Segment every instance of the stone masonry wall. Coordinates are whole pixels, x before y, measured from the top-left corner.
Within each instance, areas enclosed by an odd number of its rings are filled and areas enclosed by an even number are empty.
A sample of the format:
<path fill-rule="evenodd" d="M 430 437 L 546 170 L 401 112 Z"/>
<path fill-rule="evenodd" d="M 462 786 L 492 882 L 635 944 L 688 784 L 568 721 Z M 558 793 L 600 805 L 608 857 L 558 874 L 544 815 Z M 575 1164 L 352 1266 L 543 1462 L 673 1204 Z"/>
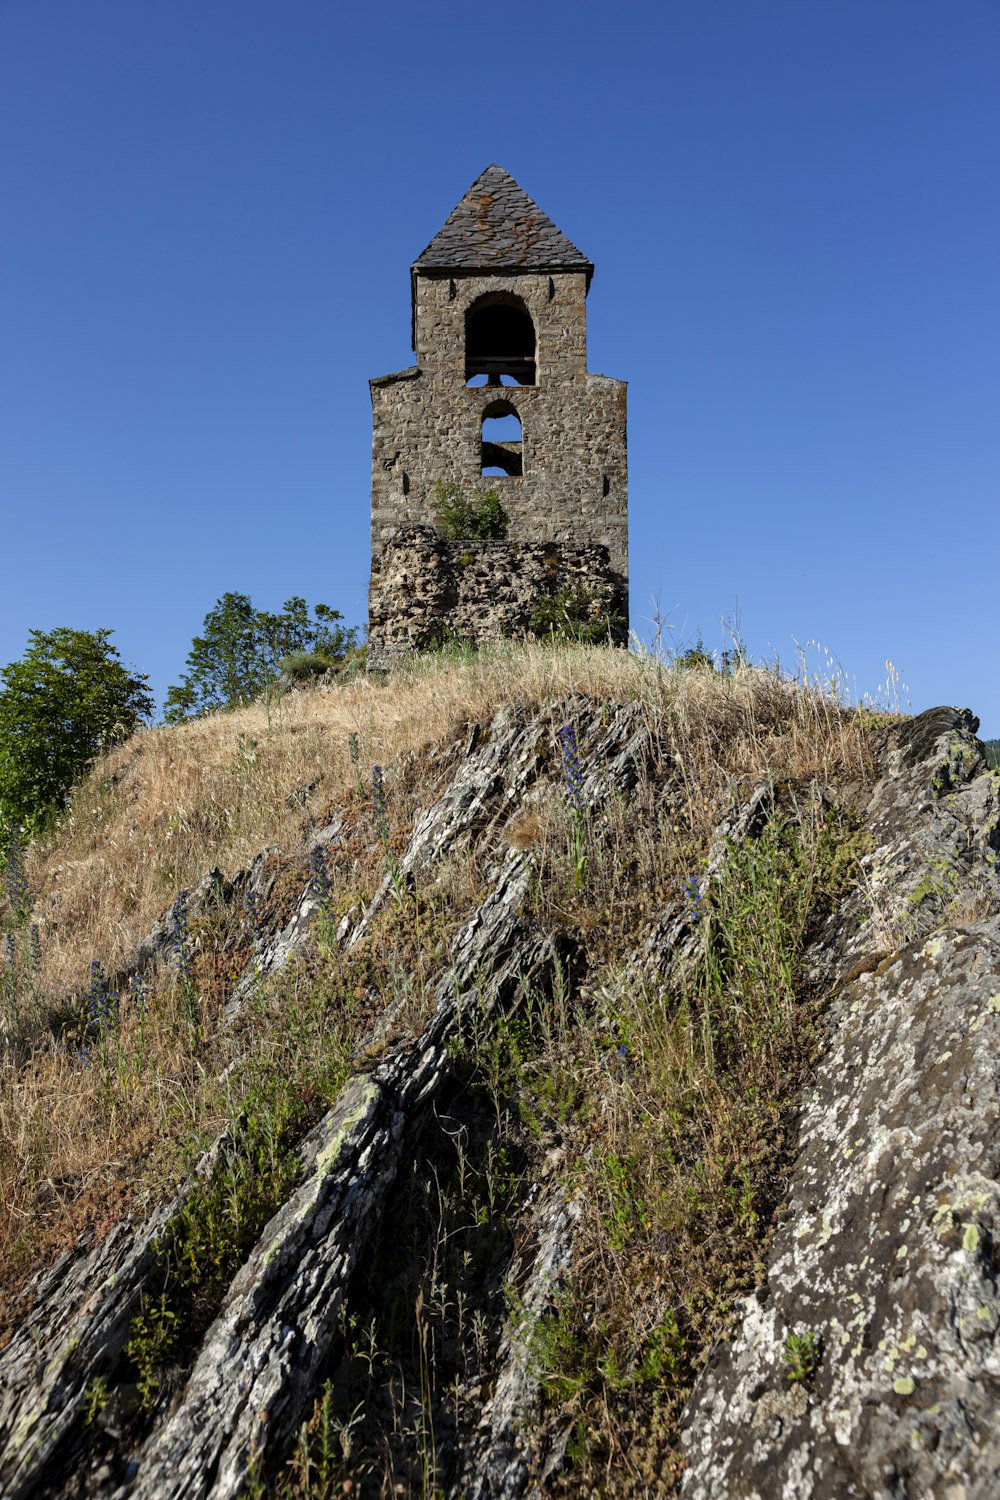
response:
<path fill-rule="evenodd" d="M 627 635 L 627 591 L 624 578 L 610 568 L 607 547 L 585 543 L 449 540 L 432 527 L 414 526 L 401 529 L 385 548 L 379 573 L 373 574 L 368 651 L 368 669 L 387 669 L 416 649 L 442 639 L 445 633 L 478 642 L 500 637 L 533 635 L 532 614 L 538 600 L 568 586 L 585 590 L 600 602 L 602 613 L 622 622 L 614 636 L 621 644 Z"/>
<path fill-rule="evenodd" d="M 586 365 L 586 275 L 582 272 L 517 274 L 417 274 L 414 291 L 414 337 L 418 366 L 370 381 L 373 407 L 372 593 L 378 593 L 383 551 L 399 527 L 433 523 L 439 483 L 457 483 L 468 493 L 495 488 L 509 516 L 511 541 L 571 543 L 606 547 L 613 571 L 627 577 L 626 382 L 588 372 Z M 490 292 L 512 292 L 529 308 L 536 331 L 536 385 L 490 388 L 465 385 L 465 313 L 474 301 Z M 481 475 L 481 441 L 483 409 L 498 398 L 510 403 L 522 423 L 523 477 Z"/>

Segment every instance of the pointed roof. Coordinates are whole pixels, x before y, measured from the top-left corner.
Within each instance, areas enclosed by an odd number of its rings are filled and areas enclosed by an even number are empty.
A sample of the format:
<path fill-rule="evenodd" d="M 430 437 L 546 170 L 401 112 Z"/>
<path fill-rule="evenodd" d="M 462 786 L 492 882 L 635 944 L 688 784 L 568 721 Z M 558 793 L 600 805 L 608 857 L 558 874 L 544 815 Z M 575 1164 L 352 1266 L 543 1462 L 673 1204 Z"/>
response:
<path fill-rule="evenodd" d="M 450 214 L 446 222 L 412 266 L 413 274 L 428 271 L 527 271 L 576 270 L 586 272 L 588 287 L 594 267 L 503 168 L 494 163 L 484 170 Z"/>

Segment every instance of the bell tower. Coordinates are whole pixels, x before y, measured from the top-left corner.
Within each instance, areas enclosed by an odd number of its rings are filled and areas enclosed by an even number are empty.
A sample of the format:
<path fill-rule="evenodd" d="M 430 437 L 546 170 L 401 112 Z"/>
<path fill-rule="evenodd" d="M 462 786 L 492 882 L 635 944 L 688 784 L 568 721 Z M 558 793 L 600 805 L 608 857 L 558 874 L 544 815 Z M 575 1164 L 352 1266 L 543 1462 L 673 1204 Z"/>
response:
<path fill-rule="evenodd" d="M 458 487 L 465 496 L 494 490 L 509 518 L 508 543 L 605 547 L 608 567 L 623 587 L 627 572 L 626 383 L 587 370 L 586 300 L 595 267 L 502 168 L 494 163 L 479 176 L 411 268 L 413 367 L 370 381 L 373 410 L 372 524 L 372 595 L 381 594 L 386 550 L 410 527 L 435 527 L 441 486 Z"/>

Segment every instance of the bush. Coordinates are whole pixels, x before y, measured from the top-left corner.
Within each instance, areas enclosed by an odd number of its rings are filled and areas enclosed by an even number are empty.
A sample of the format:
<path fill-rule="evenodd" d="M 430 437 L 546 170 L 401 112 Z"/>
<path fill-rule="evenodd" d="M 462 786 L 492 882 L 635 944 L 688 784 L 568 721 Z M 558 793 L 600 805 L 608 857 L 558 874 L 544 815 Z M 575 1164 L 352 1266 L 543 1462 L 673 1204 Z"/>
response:
<path fill-rule="evenodd" d="M 321 653 L 295 650 L 280 661 L 280 669 L 282 676 L 300 682 L 322 674 L 338 664 L 333 659 Z"/>
<path fill-rule="evenodd" d="M 583 588 L 566 585 L 551 595 L 538 599 L 532 614 L 532 627 L 538 635 L 548 636 L 557 641 L 570 641 L 583 644 L 598 644 L 624 635 L 625 623 L 623 616 L 608 614 L 603 600 L 597 595 Z"/>
<path fill-rule="evenodd" d="M 430 622 L 416 642 L 419 653 L 441 653 L 448 659 L 458 661 L 473 659 L 478 649 L 475 639 L 458 631 L 443 619 L 435 619 Z"/>
<path fill-rule="evenodd" d="M 439 518 L 442 531 L 451 540 L 478 540 L 505 539 L 508 533 L 509 517 L 496 491 L 492 489 L 469 497 L 465 495 L 459 485 L 440 483 L 436 491 L 439 507 Z"/>
<path fill-rule="evenodd" d="M 706 647 L 700 632 L 694 644 L 679 650 L 674 659 L 674 664 L 678 669 L 686 671 L 706 670 L 722 676 L 731 676 L 739 664 L 741 657 L 741 652 L 739 648 L 727 650 L 717 654 L 712 652 Z"/>

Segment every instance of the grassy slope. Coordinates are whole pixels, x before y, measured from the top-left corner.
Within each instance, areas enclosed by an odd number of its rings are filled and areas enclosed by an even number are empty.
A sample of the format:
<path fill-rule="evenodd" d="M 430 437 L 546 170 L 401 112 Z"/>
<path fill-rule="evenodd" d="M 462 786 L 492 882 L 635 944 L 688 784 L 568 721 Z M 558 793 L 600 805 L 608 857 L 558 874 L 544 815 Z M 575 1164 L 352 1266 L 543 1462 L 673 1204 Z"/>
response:
<path fill-rule="evenodd" d="M 30 852 L 27 869 L 42 957 L 33 967 L 28 932 L 5 913 L 17 956 L 5 972 L 3 1029 L 18 1042 L 0 1056 L 0 1281 L 12 1296 L 25 1277 L 87 1226 L 99 1229 L 161 1197 L 201 1144 L 237 1113 L 248 1119 L 244 1178 L 208 1202 L 178 1254 L 188 1311 L 207 1319 L 214 1296 L 294 1173 L 293 1140 L 340 1088 L 356 1038 L 385 997 L 403 1001 L 397 1028 L 420 1015 L 424 981 L 441 969 L 450 935 L 481 896 L 486 848 L 457 852 L 426 886 L 385 912 L 374 937 L 346 964 L 321 929 L 314 952 L 260 992 L 238 1028 L 221 1025 L 221 999 L 253 951 L 249 916 L 242 930 L 192 932 L 189 976 L 167 965 L 107 1028 L 88 1026 L 94 960 L 115 974 L 175 895 L 217 864 L 228 875 L 270 844 L 278 882 L 265 919 L 275 924 L 304 887 L 311 832 L 339 813 L 345 826 L 327 864 L 331 913 L 365 902 L 383 875 L 386 853 L 370 808 L 370 767 L 386 767 L 390 851 L 403 848 L 416 812 L 444 788 L 458 761 L 457 738 L 505 705 L 550 709 L 555 724 L 573 719 L 574 703 L 643 700 L 658 756 L 634 802 L 581 829 L 568 817 L 553 744 L 553 780 L 501 837 L 537 853 L 536 921 L 584 944 L 594 993 L 617 997 L 606 1005 L 557 998 L 530 1021 L 475 1041 L 465 1062 L 468 1087 L 488 1116 L 487 1138 L 474 1170 L 452 1150 L 436 1177 L 436 1223 L 447 1226 L 451 1271 L 435 1251 L 410 1270 L 419 1344 L 440 1342 L 442 1381 L 459 1379 L 462 1282 L 479 1251 L 481 1227 L 514 1206 L 555 1139 L 567 1184 L 586 1204 L 576 1272 L 530 1349 L 555 1420 L 573 1427 L 570 1489 L 616 1467 L 616 1493 L 655 1484 L 674 1471 L 675 1420 L 694 1369 L 723 1324 L 735 1290 L 752 1283 L 779 1191 L 782 1141 L 813 1038 L 796 958 L 823 908 L 851 873 L 850 823 L 818 805 L 812 792 L 865 778 L 867 719 L 759 670 L 681 672 L 605 648 L 548 650 L 533 645 L 460 662 L 429 660 L 383 684 L 366 680 L 138 736 L 98 765 L 53 838 Z M 707 957 L 684 994 L 665 1000 L 614 989 L 615 974 L 655 913 L 697 874 L 719 814 L 763 776 L 784 786 L 790 815 L 743 863 L 734 855 L 727 890 L 708 913 Z M 358 1434 L 353 1461 L 324 1459 L 329 1480 L 377 1468 L 373 1435 Z M 397 1331 L 377 1327 L 383 1371 L 408 1356 Z M 155 1357 L 136 1341 L 136 1369 L 155 1385 Z M 359 1290 L 366 1319 L 387 1313 Z M 298 1474 L 315 1464 L 305 1437 Z"/>

